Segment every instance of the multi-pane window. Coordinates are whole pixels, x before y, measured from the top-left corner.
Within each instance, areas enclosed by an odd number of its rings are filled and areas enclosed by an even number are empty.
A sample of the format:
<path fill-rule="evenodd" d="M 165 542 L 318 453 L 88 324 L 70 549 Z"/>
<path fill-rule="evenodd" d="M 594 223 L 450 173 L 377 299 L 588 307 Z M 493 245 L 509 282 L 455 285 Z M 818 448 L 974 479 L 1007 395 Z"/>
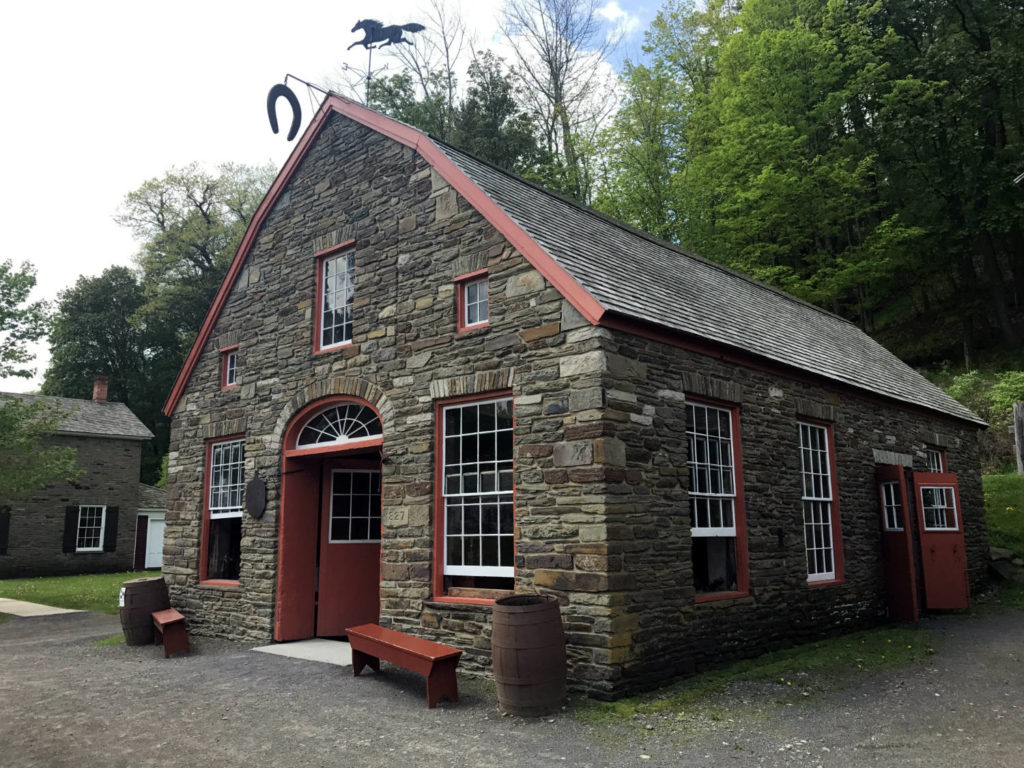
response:
<path fill-rule="evenodd" d="M 442 493 L 444 501 L 444 575 L 451 576 L 511 577 L 514 573 L 513 518 L 513 422 L 511 397 L 492 401 L 446 406 L 442 411 L 443 426 Z"/>
<path fill-rule="evenodd" d="M 222 387 L 228 387 L 236 386 L 237 381 L 237 350 L 232 350 L 224 353 L 223 366 L 223 378 Z"/>
<path fill-rule="evenodd" d="M 484 324 L 488 321 L 488 279 L 485 275 L 482 279 L 473 280 L 465 283 L 462 288 L 463 296 L 463 325 L 467 327 Z"/>
<path fill-rule="evenodd" d="M 323 259 L 322 264 L 322 283 L 320 287 L 321 304 L 320 309 L 320 332 L 319 349 L 325 349 L 347 343 L 352 340 L 352 326 L 354 291 L 354 255 L 350 252 Z"/>
<path fill-rule="evenodd" d="M 928 467 L 928 471 L 934 473 L 941 473 L 945 472 L 945 466 L 943 450 L 929 447 L 925 451 Z"/>
<path fill-rule="evenodd" d="M 935 487 L 925 486 L 921 488 L 921 505 L 925 530 L 958 530 L 955 496 L 953 487 L 945 486 Z"/>
<path fill-rule="evenodd" d="M 736 530 L 737 497 L 734 447 L 732 429 L 732 413 L 728 410 L 698 403 L 688 403 L 686 408 L 690 482 L 689 500 L 691 524 L 692 550 L 695 588 L 700 592 L 735 591 L 737 587 Z"/>
<path fill-rule="evenodd" d="M 325 410 L 311 418 L 300 431 L 296 447 L 301 448 L 319 447 L 373 438 L 382 436 L 382 428 L 379 418 L 371 408 L 358 403 L 345 403 Z"/>
<path fill-rule="evenodd" d="M 381 533 L 381 477 L 379 471 L 336 470 L 332 473 L 331 488 L 330 527 L 330 543 L 346 542 L 379 541 Z"/>
<path fill-rule="evenodd" d="M 78 523 L 76 539 L 76 552 L 101 552 L 103 548 L 103 540 L 106 506 L 78 506 Z"/>
<path fill-rule="evenodd" d="M 836 578 L 833 538 L 832 512 L 834 501 L 832 493 L 831 462 L 829 452 L 827 427 L 800 422 L 799 426 L 800 440 L 804 532 L 808 581 L 830 580 Z"/>
<path fill-rule="evenodd" d="M 885 530 L 890 531 L 903 531 L 902 516 L 902 508 L 898 483 L 894 482 L 885 482 L 881 484 L 883 516 Z"/>
<path fill-rule="evenodd" d="M 241 525 L 243 503 L 244 475 L 244 440 L 231 440 L 212 444 L 210 448 L 208 512 L 209 517 L 206 578 L 215 579 L 237 580 L 239 576 L 240 560 Z"/>

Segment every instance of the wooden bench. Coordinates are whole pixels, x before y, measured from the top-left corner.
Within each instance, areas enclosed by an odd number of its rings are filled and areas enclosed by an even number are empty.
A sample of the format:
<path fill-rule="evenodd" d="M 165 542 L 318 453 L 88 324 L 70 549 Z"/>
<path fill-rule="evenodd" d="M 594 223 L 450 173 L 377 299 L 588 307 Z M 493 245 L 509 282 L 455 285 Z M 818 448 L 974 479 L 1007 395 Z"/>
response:
<path fill-rule="evenodd" d="M 172 653 L 180 651 L 190 652 L 190 646 L 185 624 L 185 617 L 174 608 L 152 612 L 155 635 L 154 644 L 163 643 L 165 658 L 169 658 Z"/>
<path fill-rule="evenodd" d="M 457 649 L 373 624 L 365 624 L 347 629 L 348 639 L 351 646 L 354 676 L 358 676 L 365 666 L 369 665 L 374 671 L 379 672 L 381 659 L 425 676 L 428 707 L 433 708 L 440 699 L 458 700 L 456 670 L 462 652 Z"/>

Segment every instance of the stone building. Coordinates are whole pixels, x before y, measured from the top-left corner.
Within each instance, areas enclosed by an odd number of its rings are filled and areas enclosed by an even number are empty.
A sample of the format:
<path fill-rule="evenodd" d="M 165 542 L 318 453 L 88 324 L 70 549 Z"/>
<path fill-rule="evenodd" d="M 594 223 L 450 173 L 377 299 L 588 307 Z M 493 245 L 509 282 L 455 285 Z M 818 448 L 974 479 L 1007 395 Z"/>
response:
<path fill-rule="evenodd" d="M 52 445 L 73 447 L 81 475 L 75 482 L 50 485 L 26 501 L 0 500 L 0 578 L 131 570 L 135 559 L 136 515 L 144 493 L 150 506 L 162 505 L 163 491 L 139 483 L 142 444 L 154 436 L 124 404 L 107 401 L 107 381 L 102 377 L 95 383 L 93 401 L 20 394 L 7 394 L 27 401 L 45 400 L 57 406 L 65 415 L 55 435 L 49 441 Z"/>
<path fill-rule="evenodd" d="M 560 598 L 573 686 L 609 698 L 716 661 L 921 611 L 964 606 L 982 577 L 986 543 L 976 435 L 984 423 L 845 320 L 562 199 L 375 112 L 333 95 L 328 96 L 257 212 L 165 407 L 172 421 L 164 574 L 193 631 L 257 642 L 343 635 L 346 627 L 369 620 L 462 648 L 464 668 L 485 670 L 489 662 L 490 603 L 510 590 L 552 592 Z"/>

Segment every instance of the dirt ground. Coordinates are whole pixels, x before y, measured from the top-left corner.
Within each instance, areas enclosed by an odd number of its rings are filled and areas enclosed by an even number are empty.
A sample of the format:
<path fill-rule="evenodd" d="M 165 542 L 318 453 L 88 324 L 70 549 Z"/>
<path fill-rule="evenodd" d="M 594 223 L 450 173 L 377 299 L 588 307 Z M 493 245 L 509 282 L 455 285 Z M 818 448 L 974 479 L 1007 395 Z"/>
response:
<path fill-rule="evenodd" d="M 749 683 L 733 686 L 726 694 L 682 718 L 594 725 L 578 721 L 569 710 L 540 720 L 501 716 L 490 684 L 478 679 L 460 677 L 460 702 L 427 709 L 422 678 L 388 666 L 384 675 L 352 677 L 350 669 L 252 652 L 246 645 L 194 637 L 194 654 L 164 661 L 160 647 L 94 646 L 93 642 L 120 632 L 118 618 L 86 613 L 9 620 L 0 625 L 0 768 L 51 766 L 100 767 L 191 766 L 298 768 L 302 766 L 504 768 L 631 766 L 928 766 L 932 768 L 1021 768 L 1024 764 L 1024 611 L 992 608 L 972 615 L 928 619 L 937 654 L 909 668 L 866 673 L 841 681 L 806 700 L 780 701 L 777 686 Z"/>

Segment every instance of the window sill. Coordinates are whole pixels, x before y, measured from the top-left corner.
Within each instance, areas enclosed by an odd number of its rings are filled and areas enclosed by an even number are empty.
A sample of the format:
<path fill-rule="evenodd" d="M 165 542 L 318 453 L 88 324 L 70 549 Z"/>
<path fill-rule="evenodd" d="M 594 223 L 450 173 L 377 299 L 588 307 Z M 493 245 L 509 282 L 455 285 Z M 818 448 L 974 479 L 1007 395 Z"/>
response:
<path fill-rule="evenodd" d="M 227 580 L 205 580 L 199 582 L 198 588 L 208 590 L 230 592 L 239 592 L 243 591 L 239 581 Z"/>
<path fill-rule="evenodd" d="M 808 581 L 806 585 L 810 588 L 816 588 L 837 585 L 844 583 L 844 578 L 834 578 L 832 579 L 814 581 Z"/>
<path fill-rule="evenodd" d="M 463 597 L 437 596 L 425 601 L 425 605 L 432 607 L 442 608 L 456 605 L 461 606 L 474 606 L 489 609 L 496 601 L 492 598 L 479 598 Z"/>
<path fill-rule="evenodd" d="M 730 591 L 732 592 L 710 593 L 697 593 L 695 600 L 696 603 L 703 603 L 716 602 L 741 598 L 745 598 L 750 596 L 749 591 Z"/>
<path fill-rule="evenodd" d="M 457 327 L 457 336 L 463 336 L 471 335 L 475 332 L 489 330 L 490 326 L 489 321 L 469 326 L 461 326 Z"/>
<path fill-rule="evenodd" d="M 221 387 L 221 391 L 223 391 L 234 390 L 238 388 L 238 384 L 236 382 L 235 384 L 223 385 Z"/>
<path fill-rule="evenodd" d="M 354 347 L 358 350 L 358 346 L 352 341 L 349 341 L 334 345 L 325 348 L 317 347 L 313 349 L 313 355 L 316 356 L 336 352 Z"/>

